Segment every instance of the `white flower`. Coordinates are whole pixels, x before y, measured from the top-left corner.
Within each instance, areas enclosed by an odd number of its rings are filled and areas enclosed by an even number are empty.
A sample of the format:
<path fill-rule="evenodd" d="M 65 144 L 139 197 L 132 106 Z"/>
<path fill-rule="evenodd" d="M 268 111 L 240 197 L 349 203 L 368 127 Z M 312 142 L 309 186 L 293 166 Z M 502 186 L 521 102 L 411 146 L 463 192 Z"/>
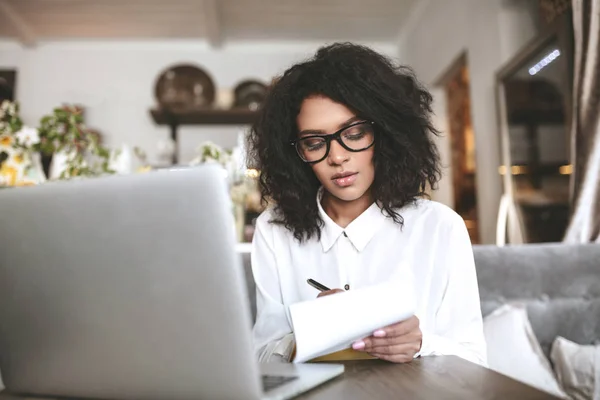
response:
<path fill-rule="evenodd" d="M 201 164 L 201 160 L 199 156 L 197 156 L 192 159 L 189 164 L 191 166 L 196 166 L 200 164 Z"/>
<path fill-rule="evenodd" d="M 0 105 L 0 110 L 4 113 L 2 114 L 12 116 L 16 115 L 16 104 L 11 102 L 7 100 L 4 100 Z"/>
<path fill-rule="evenodd" d="M 174 142 L 171 138 L 167 138 L 169 139 L 162 140 L 157 143 L 157 146 L 158 154 L 161 158 L 170 159 L 175 152 L 176 151 L 176 147 Z"/>
<path fill-rule="evenodd" d="M 210 141 L 206 141 L 201 145 L 197 148 L 197 153 L 199 153 L 199 163 L 214 161 L 219 163 L 225 166 L 230 158 L 229 154 L 221 147 Z M 198 161 L 196 158 L 195 161 Z"/>
<path fill-rule="evenodd" d="M 15 136 L 19 144 L 24 145 L 22 146 L 30 147 L 40 142 L 40 138 L 38 130 L 34 128 L 27 127 L 23 127 L 22 129 L 15 134 Z"/>

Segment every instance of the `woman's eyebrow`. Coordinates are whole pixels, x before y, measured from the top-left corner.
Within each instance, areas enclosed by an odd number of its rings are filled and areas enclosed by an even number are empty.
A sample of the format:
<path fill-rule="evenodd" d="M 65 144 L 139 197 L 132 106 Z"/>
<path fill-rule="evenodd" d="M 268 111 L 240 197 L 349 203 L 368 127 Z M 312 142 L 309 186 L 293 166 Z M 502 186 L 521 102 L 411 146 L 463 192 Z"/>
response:
<path fill-rule="evenodd" d="M 328 134 L 322 130 L 314 129 L 306 129 L 308 130 L 299 131 L 298 136 L 320 135 L 321 135 Z M 363 119 L 356 116 L 353 116 L 347 120 L 342 123 L 338 125 L 338 129 L 342 129 L 350 125 L 355 122 L 360 121 L 364 120 Z"/>
<path fill-rule="evenodd" d="M 322 130 L 310 130 L 311 129 L 307 130 L 299 131 L 298 136 L 303 136 L 318 135 L 322 135 L 327 134 Z"/>
<path fill-rule="evenodd" d="M 338 129 L 342 129 L 350 125 L 355 122 L 362 121 L 363 119 L 357 116 L 353 116 L 346 121 L 342 123 L 338 126 Z"/>

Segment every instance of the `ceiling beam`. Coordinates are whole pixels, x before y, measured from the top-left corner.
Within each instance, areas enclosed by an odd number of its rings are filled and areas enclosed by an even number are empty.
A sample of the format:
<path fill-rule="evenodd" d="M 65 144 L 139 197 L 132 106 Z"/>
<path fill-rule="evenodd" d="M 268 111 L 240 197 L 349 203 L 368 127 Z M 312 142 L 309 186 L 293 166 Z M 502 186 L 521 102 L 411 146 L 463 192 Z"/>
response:
<path fill-rule="evenodd" d="M 212 47 L 217 48 L 221 46 L 222 42 L 221 21 L 219 4 L 219 0 L 204 0 L 204 6 L 205 12 L 204 14 L 206 30 L 207 39 L 209 43 Z"/>
<path fill-rule="evenodd" d="M 32 47 L 36 45 L 36 36 L 34 32 L 31 28 L 7 0 L 0 0 L 0 14 L 4 15 L 7 22 L 11 25 L 17 36 L 17 37 L 22 44 L 28 47 Z"/>

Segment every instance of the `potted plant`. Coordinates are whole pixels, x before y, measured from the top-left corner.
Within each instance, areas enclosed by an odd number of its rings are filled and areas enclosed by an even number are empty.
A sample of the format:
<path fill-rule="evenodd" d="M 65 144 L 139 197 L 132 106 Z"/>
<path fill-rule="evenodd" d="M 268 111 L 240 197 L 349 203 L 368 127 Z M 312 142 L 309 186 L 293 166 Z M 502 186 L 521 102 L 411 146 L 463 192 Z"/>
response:
<path fill-rule="evenodd" d="M 43 182 L 50 175 L 50 163 L 61 161 L 59 179 L 67 179 L 80 176 L 95 176 L 114 173 L 109 164 L 118 154 L 100 145 L 99 136 L 85 126 L 81 107 L 69 106 L 55 108 L 52 113 L 41 118 L 38 129 L 25 126 L 19 114 L 19 104 L 15 102 L 5 101 L 0 106 L 0 186 L 13 186 Z"/>

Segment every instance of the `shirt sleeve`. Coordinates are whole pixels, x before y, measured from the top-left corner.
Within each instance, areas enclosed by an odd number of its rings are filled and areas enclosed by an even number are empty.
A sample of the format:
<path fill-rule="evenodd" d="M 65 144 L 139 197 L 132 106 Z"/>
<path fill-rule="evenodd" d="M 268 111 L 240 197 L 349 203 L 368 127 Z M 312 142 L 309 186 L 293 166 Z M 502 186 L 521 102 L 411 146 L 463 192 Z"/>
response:
<path fill-rule="evenodd" d="M 251 258 L 252 271 L 256 286 L 257 315 L 253 330 L 253 336 L 256 355 L 260 362 L 264 362 L 282 360 L 286 362 L 294 345 L 292 331 L 281 295 L 280 282 L 275 253 L 273 247 L 273 227 L 269 225 L 267 216 L 263 215 L 257 221 L 253 238 Z"/>
<path fill-rule="evenodd" d="M 464 221 L 460 220 L 455 221 L 449 229 L 449 237 L 445 238 L 446 245 L 442 246 L 441 251 L 437 257 L 438 271 L 448 271 L 445 289 L 443 296 L 435 317 L 434 331 L 429 332 L 423 332 L 423 337 L 421 350 L 416 356 L 445 355 L 454 355 L 487 367 L 487 357 L 476 272 L 471 242 Z"/>

